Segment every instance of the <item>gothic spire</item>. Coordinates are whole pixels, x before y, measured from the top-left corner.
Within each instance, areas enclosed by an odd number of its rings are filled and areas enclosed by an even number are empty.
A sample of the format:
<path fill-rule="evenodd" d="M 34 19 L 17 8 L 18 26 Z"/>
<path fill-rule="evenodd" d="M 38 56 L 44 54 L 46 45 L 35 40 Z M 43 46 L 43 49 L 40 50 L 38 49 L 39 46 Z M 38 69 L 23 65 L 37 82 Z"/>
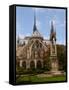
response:
<path fill-rule="evenodd" d="M 52 20 L 51 22 L 51 33 L 55 32 L 54 31 L 54 24 Z"/>
<path fill-rule="evenodd" d="M 42 37 L 40 33 L 37 28 L 36 21 L 36 13 L 34 9 L 34 21 L 33 32 L 32 36 L 35 37 Z"/>
<path fill-rule="evenodd" d="M 36 24 L 36 14 L 34 9 L 34 22 L 33 31 L 34 33 L 37 29 Z"/>
<path fill-rule="evenodd" d="M 56 42 L 56 32 L 54 26 L 55 28 L 54 23 L 55 22 L 51 21 L 51 31 L 50 36 L 50 40 L 53 40 L 54 37 L 55 40 Z"/>

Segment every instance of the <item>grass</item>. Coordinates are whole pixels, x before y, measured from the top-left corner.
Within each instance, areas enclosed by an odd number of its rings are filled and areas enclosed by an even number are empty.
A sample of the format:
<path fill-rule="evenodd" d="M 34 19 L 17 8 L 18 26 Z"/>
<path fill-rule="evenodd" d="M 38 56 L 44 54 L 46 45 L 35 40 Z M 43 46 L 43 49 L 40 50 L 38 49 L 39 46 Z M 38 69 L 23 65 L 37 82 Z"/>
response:
<path fill-rule="evenodd" d="M 47 82 L 45 83 L 50 82 L 65 81 L 66 80 L 66 76 L 64 75 L 55 76 L 47 77 L 39 77 L 36 75 L 23 75 L 19 76 L 16 80 L 17 85 L 18 84 L 23 83 L 40 83 Z"/>

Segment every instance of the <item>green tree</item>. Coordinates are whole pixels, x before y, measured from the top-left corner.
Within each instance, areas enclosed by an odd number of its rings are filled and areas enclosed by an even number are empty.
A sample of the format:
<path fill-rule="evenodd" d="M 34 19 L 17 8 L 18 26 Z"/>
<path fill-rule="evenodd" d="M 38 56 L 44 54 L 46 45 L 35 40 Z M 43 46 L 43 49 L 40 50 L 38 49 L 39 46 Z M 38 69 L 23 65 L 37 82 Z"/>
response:
<path fill-rule="evenodd" d="M 66 71 L 67 64 L 66 63 L 66 46 L 62 45 L 57 45 L 57 55 L 59 63 L 59 70 L 63 70 Z"/>

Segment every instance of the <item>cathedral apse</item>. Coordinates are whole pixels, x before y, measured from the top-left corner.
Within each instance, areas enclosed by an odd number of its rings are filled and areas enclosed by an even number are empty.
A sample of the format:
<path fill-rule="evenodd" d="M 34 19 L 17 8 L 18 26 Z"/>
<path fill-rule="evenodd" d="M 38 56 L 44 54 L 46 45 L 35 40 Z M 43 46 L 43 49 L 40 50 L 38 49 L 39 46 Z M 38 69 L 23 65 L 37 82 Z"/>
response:
<path fill-rule="evenodd" d="M 17 7 L 16 14 L 16 26 L 17 29 L 16 34 L 16 66 L 16 77 L 17 83 L 24 83 L 25 80 L 25 83 L 29 83 L 28 82 L 32 83 L 47 82 L 51 82 L 52 79 L 48 81 L 44 80 L 45 81 L 40 80 L 42 81 L 37 80 L 43 78 L 45 79 L 50 77 L 51 78 L 56 76 L 61 78 L 58 80 L 54 79 L 53 82 L 55 81 L 65 81 L 66 79 L 66 61 L 65 57 L 66 49 L 65 36 L 66 31 L 64 31 L 64 33 L 57 29 L 61 29 L 65 30 L 64 27 L 66 26 L 62 27 L 61 28 L 60 23 L 56 23 L 59 16 L 59 19 L 60 19 L 61 16 L 61 24 L 65 24 L 63 22 L 65 19 L 64 14 L 65 16 L 65 10 L 63 9 L 59 10 L 61 9 L 40 8 L 22 7 Z M 61 34 L 63 33 L 63 38 L 59 35 L 58 34 L 58 33 Z M 33 79 L 31 79 L 36 77 L 38 79 L 33 81 Z M 59 39 L 61 38 L 61 42 L 59 42 Z M 25 78 L 22 78 L 22 76 L 25 76 Z M 27 36 L 27 33 L 31 33 L 29 34 Z M 54 16 L 55 15 L 55 18 L 53 18 Z M 64 61 L 65 63 L 63 66 Z M 56 16 L 55 13 L 55 11 L 56 12 Z M 46 14 L 48 16 L 46 17 Z M 63 18 L 62 16 L 63 13 Z M 45 19 L 47 18 L 48 18 L 49 19 Z M 26 78 L 27 80 L 24 79 Z M 63 76 L 63 80 L 62 79 Z"/>

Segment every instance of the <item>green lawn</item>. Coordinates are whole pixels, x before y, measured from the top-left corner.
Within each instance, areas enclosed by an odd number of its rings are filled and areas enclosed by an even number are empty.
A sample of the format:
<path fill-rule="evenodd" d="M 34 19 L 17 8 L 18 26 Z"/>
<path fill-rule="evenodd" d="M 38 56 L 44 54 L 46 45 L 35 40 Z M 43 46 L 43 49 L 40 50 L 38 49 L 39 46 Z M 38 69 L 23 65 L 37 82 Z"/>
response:
<path fill-rule="evenodd" d="M 66 76 L 64 75 L 57 76 L 45 77 L 39 77 L 36 75 L 23 75 L 19 76 L 16 80 L 16 82 L 17 84 L 22 83 L 37 83 L 50 82 L 61 81 L 65 81 L 66 80 Z"/>

